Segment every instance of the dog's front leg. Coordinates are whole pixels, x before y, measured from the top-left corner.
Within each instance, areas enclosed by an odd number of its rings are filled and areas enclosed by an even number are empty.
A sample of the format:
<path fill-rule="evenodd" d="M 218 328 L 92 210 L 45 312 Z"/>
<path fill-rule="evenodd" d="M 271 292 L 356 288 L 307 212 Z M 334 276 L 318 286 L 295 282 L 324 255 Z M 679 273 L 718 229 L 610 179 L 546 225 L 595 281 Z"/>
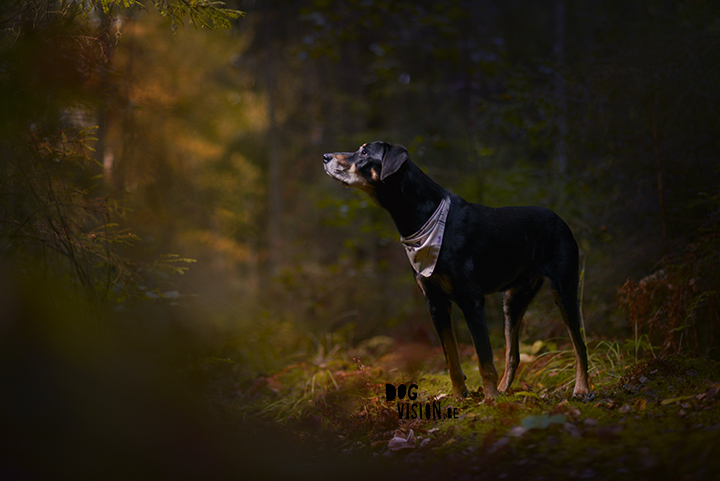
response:
<path fill-rule="evenodd" d="M 465 383 L 465 376 L 461 368 L 457 343 L 451 320 L 451 303 L 447 295 L 441 291 L 430 286 L 423 286 L 421 283 L 421 288 L 425 297 L 434 326 L 442 344 L 443 349 L 450 374 L 453 390 L 453 395 L 459 399 L 467 396 L 468 392 Z"/>
<path fill-rule="evenodd" d="M 473 340 L 478 358 L 479 368 L 483 383 L 483 388 L 485 399 L 492 399 L 499 395 L 497 387 L 498 381 L 498 375 L 493 362 L 493 354 L 489 338 L 485 315 L 485 310 L 484 306 L 485 300 L 482 295 L 474 296 L 467 298 L 460 297 L 456 300 L 464 315 Z"/>

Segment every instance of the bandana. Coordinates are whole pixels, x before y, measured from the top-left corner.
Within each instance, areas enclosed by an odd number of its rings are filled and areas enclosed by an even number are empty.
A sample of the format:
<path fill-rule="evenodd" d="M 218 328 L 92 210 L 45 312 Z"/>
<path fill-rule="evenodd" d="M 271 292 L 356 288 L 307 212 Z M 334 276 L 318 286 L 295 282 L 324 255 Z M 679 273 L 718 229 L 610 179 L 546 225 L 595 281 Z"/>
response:
<path fill-rule="evenodd" d="M 450 206 L 450 198 L 444 198 L 438 207 L 426 223 L 422 226 L 418 232 L 408 237 L 401 237 L 401 241 L 405 248 L 410 262 L 414 270 L 421 276 L 426 278 L 431 276 L 434 270 L 441 249 L 446 221 Z"/>

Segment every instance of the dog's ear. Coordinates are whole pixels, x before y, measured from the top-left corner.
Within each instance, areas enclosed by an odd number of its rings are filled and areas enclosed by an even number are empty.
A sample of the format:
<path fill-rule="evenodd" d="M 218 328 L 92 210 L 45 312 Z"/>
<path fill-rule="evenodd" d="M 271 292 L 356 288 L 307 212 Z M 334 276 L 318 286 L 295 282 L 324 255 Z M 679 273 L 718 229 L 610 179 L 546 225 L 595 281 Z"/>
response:
<path fill-rule="evenodd" d="M 409 159 L 408 151 L 403 147 L 399 145 L 393 145 L 386 148 L 382 161 L 382 166 L 380 178 L 381 181 L 398 171 L 405 161 Z"/>

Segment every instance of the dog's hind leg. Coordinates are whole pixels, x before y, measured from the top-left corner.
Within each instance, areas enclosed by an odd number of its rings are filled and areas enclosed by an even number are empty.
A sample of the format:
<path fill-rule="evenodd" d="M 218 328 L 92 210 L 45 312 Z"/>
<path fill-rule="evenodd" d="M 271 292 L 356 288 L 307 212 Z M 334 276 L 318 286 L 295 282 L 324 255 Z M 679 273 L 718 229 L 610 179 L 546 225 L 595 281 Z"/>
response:
<path fill-rule="evenodd" d="M 541 277 L 533 277 L 519 286 L 509 289 L 504 292 L 503 299 L 504 323 L 504 331 L 506 346 L 506 360 L 504 373 L 498 388 L 500 392 L 505 392 L 511 385 L 514 379 L 516 370 L 519 363 L 519 334 L 523 316 L 528 306 L 539 290 L 543 282 Z"/>
<path fill-rule="evenodd" d="M 467 396 L 468 392 L 465 382 L 466 378 L 461 368 L 457 343 L 451 320 L 451 305 L 450 301 L 446 295 L 431 285 L 425 286 L 418 282 L 425 296 L 432 320 L 437 333 L 440 339 L 450 374 L 453 390 L 453 395 L 459 399 Z"/>
<path fill-rule="evenodd" d="M 576 379 L 573 394 L 577 396 L 588 394 L 590 391 L 588 383 L 588 372 L 587 350 L 582 336 L 580 320 L 580 313 L 577 296 L 577 282 L 557 282 L 553 280 L 546 279 L 549 283 L 556 303 L 559 308 L 562 317 L 568 329 L 573 346 L 576 360 Z"/>

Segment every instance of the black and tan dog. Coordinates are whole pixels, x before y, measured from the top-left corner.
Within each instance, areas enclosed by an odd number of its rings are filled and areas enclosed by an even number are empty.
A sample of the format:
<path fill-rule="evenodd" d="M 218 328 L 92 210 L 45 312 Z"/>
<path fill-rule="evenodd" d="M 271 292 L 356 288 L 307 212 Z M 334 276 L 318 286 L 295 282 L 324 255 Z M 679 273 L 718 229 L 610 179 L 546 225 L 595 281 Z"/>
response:
<path fill-rule="evenodd" d="M 444 350 L 455 397 L 465 397 L 467 392 L 451 320 L 451 301 L 455 302 L 463 312 L 475 345 L 486 400 L 511 387 L 519 360 L 519 334 L 521 321 L 526 309 L 544 281 L 548 283 L 571 337 L 576 359 L 576 375 L 574 395 L 588 394 L 587 355 L 581 332 L 577 295 L 578 281 L 578 247 L 569 228 L 563 220 L 550 210 L 538 207 L 517 207 L 491 208 L 467 202 L 434 182 L 411 161 L 405 148 L 383 142 L 374 142 L 360 146 L 359 151 L 324 154 L 324 167 L 327 174 L 345 185 L 362 189 L 390 213 L 400 233 Z M 499 385 L 485 319 L 484 294 L 504 291 L 506 367 Z"/>

